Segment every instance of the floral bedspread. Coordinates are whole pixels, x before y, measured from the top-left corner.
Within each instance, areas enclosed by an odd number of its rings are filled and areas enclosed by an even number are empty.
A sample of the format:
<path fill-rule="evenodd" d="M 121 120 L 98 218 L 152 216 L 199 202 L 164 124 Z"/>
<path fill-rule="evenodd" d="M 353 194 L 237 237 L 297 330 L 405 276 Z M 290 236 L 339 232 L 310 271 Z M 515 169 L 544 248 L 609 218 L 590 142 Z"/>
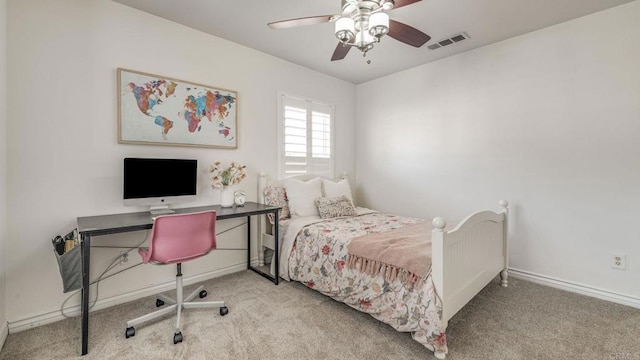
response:
<path fill-rule="evenodd" d="M 306 226 L 299 232 L 288 259 L 288 274 L 290 278 L 350 306 L 392 326 L 399 331 L 412 333 L 412 337 L 430 350 L 438 350 L 447 353 L 445 329 L 441 320 L 441 304 L 434 290 L 431 275 L 421 280 L 410 289 L 398 279 L 391 282 L 385 280 L 382 275 L 370 276 L 345 266 L 347 258 L 347 245 L 353 237 L 394 229 L 423 220 L 380 213 L 371 213 L 363 215 L 322 220 Z"/>

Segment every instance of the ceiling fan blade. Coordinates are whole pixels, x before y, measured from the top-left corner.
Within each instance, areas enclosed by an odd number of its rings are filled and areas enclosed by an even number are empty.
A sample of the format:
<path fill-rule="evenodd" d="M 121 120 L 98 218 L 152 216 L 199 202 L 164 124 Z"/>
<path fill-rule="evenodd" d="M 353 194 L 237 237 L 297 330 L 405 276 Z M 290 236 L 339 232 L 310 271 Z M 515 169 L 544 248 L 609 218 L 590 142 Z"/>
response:
<path fill-rule="evenodd" d="M 406 44 L 416 47 L 420 47 L 430 40 L 432 38 L 430 36 L 410 26 L 400 22 L 392 20 L 390 20 L 390 24 L 388 36 Z"/>
<path fill-rule="evenodd" d="M 279 21 L 268 23 L 268 26 L 273 29 L 281 29 L 294 27 L 299 26 L 307 25 L 311 25 L 333 21 L 334 15 L 324 15 L 320 16 L 316 16 L 300 18 Z"/>
<path fill-rule="evenodd" d="M 394 9 L 402 7 L 408 5 L 409 5 L 422 0 L 395 0 L 394 2 L 395 4 L 393 8 Z"/>
<path fill-rule="evenodd" d="M 341 43 L 338 43 L 337 47 L 335 49 L 333 54 L 331 58 L 331 61 L 341 60 L 345 58 L 351 48 L 351 46 L 346 46 Z"/>

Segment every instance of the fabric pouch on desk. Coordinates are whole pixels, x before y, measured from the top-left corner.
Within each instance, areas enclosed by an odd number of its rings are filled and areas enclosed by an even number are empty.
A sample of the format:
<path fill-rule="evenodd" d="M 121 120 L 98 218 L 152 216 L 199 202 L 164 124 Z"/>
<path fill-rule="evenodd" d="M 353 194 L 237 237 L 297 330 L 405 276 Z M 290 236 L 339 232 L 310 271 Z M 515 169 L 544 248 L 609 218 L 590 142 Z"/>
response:
<path fill-rule="evenodd" d="M 82 286 L 82 269 L 81 246 L 78 245 L 60 255 L 54 247 L 53 252 L 57 260 L 63 284 L 63 292 L 66 293 L 70 291 L 79 290 Z"/>

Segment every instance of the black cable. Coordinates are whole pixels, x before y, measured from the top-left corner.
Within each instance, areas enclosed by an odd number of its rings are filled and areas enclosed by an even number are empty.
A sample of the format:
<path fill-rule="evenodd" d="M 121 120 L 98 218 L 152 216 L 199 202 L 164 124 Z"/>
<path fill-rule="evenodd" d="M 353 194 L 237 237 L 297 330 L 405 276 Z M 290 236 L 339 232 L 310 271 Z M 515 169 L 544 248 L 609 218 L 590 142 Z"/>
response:
<path fill-rule="evenodd" d="M 142 264 L 142 263 L 137 264 L 117 272 L 106 277 L 103 276 L 109 271 L 124 261 L 124 258 L 127 257 L 130 252 L 137 248 L 141 245 L 148 240 L 149 232 L 147 230 L 144 240 L 135 247 L 129 248 L 130 250 L 127 251 L 118 255 L 107 267 L 98 277 L 97 279 L 89 283 L 89 286 L 96 284 L 95 298 L 93 302 L 89 307 L 89 310 L 93 308 L 97 302 L 98 298 L 99 290 L 99 282 L 104 279 L 106 279 L 121 272 Z M 63 302 L 61 305 L 60 310 L 61 313 L 64 318 L 68 318 L 71 317 L 64 313 L 64 306 L 75 294 L 79 293 L 83 289 L 79 289 L 70 294 Z"/>
<path fill-rule="evenodd" d="M 123 262 L 125 257 L 127 257 L 130 252 L 138 248 L 147 241 L 150 234 L 151 233 L 147 230 L 144 240 L 134 247 L 116 246 L 91 246 L 97 248 L 124 248 L 129 250 L 118 255 L 97 278 L 97 279 L 89 283 L 89 286 L 96 284 L 95 297 L 92 304 L 89 306 L 89 310 L 93 308 L 97 302 L 99 293 L 99 282 L 121 273 L 142 264 L 142 262 L 116 272 L 104 277 L 105 274 Z M 72 296 L 80 292 L 83 289 L 79 289 L 70 294 L 63 302 L 61 305 L 60 311 L 64 318 L 68 318 L 71 317 L 64 313 L 64 306 Z M 248 222 L 244 222 L 240 224 L 215 234 L 217 236 L 237 228 L 248 224 Z M 222 249 L 214 249 L 217 250 L 248 250 L 250 249 L 238 248 L 226 248 Z"/>

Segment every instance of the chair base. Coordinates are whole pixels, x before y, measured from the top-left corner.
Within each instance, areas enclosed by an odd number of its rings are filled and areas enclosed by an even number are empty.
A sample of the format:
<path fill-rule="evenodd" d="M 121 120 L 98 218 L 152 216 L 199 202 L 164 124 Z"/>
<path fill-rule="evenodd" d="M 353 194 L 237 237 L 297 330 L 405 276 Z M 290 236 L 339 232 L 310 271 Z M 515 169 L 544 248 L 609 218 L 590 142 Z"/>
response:
<path fill-rule="evenodd" d="M 182 330 L 181 317 L 182 309 L 197 308 L 220 308 L 220 315 L 223 316 L 229 313 L 224 301 L 191 302 L 198 294 L 202 299 L 208 294 L 203 290 L 203 286 L 199 286 L 198 288 L 183 299 L 182 288 L 182 277 L 179 272 L 176 278 L 177 292 L 177 296 L 175 300 L 167 296 L 160 294 L 156 297 L 159 299 L 155 305 L 162 306 L 162 301 L 169 306 L 153 312 L 128 321 L 125 333 L 126 339 L 135 335 L 135 326 L 164 316 L 172 312 L 176 311 L 176 324 L 174 334 L 174 344 L 182 341 Z"/>

